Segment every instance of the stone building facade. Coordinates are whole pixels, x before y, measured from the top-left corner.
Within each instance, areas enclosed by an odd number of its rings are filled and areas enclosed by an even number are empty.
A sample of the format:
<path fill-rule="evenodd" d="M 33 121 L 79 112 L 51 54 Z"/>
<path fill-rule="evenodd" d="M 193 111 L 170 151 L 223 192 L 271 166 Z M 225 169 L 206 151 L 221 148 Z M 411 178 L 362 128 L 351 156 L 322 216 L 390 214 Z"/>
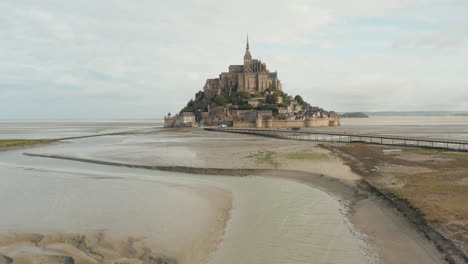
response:
<path fill-rule="evenodd" d="M 282 90 L 282 85 L 280 80 L 278 79 L 277 72 L 271 72 L 267 69 L 266 64 L 259 60 L 253 59 L 250 52 L 249 43 L 247 37 L 246 49 L 244 57 L 244 65 L 229 65 L 229 71 L 221 73 L 218 78 L 212 79 L 208 79 L 203 89 L 205 93 L 208 97 L 219 95 L 231 96 L 233 92 L 238 91 L 238 92 L 243 91 L 253 94 L 258 94 L 270 88 Z"/>
<path fill-rule="evenodd" d="M 196 119 L 194 114 L 191 112 L 183 112 L 172 117 L 171 113 L 164 117 L 164 127 L 168 128 L 179 127 L 195 127 L 197 123 L 196 124 Z"/>

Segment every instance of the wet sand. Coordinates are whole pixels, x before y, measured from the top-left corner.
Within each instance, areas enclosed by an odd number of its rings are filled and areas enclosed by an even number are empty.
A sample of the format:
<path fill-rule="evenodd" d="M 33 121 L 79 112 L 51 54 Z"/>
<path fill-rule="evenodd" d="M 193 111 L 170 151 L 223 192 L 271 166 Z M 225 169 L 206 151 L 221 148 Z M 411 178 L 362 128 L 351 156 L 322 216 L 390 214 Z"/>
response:
<path fill-rule="evenodd" d="M 155 174 L 130 170 L 101 168 L 104 166 L 77 166 L 73 164 L 60 162 L 62 166 L 54 166 L 54 162 L 40 161 L 36 164 L 25 165 L 17 161 L 20 166 L 2 165 L 0 192 L 2 196 L 2 220 L 0 224 L 0 234 L 8 237 L 12 234 L 35 233 L 48 236 L 59 236 L 82 235 L 87 238 L 95 236 L 98 231 L 105 235 L 105 241 L 108 258 L 92 258 L 100 263 L 130 256 L 121 252 L 132 240 L 139 241 L 132 246 L 140 253 L 147 248 L 152 250 L 154 258 L 167 257 L 177 259 L 179 263 L 205 263 L 207 255 L 216 248 L 218 240 L 222 234 L 232 202 L 230 193 L 212 186 L 198 185 L 181 179 L 173 181 L 162 179 L 155 180 L 151 178 Z M 0 247 L 0 254 L 15 257 L 27 256 L 29 253 L 39 251 L 44 245 L 32 247 L 30 242 L 20 247 L 11 246 Z M 76 258 L 84 252 L 73 248 L 68 250 L 57 250 L 56 254 L 64 254 Z M 98 251 L 102 248 L 98 245 L 90 248 L 90 252 Z M 59 242 L 61 247 L 71 243 Z"/>
<path fill-rule="evenodd" d="M 360 178 L 336 157 L 312 143 L 297 142 L 195 130 L 171 130 L 157 129 L 130 135 L 110 136 L 71 140 L 69 144 L 62 144 L 33 149 L 33 153 L 148 166 L 176 166 L 231 169 L 261 169 L 246 177 L 203 176 L 100 165 L 20 155 L 20 150 L 1 155 L 0 168 L 3 176 L 6 169 L 13 169 L 12 175 L 27 174 L 32 171 L 31 178 L 49 178 L 59 186 L 70 184 L 70 188 L 62 190 L 52 189 L 56 196 L 38 204 L 53 204 L 77 190 L 73 196 L 76 206 L 64 211 L 65 206 L 54 207 L 45 215 L 12 215 L 11 220 L 3 222 L 0 233 L 31 232 L 55 233 L 59 228 L 48 229 L 40 226 L 29 226 L 31 219 L 39 219 L 49 228 L 51 221 L 61 217 L 62 233 L 90 234 L 104 228 L 109 241 L 128 241 L 128 237 L 143 237 L 144 247 L 150 247 L 155 257 L 168 256 L 182 263 L 219 263 L 443 263 L 442 257 L 431 243 L 415 230 L 411 224 L 377 197 L 357 192 L 353 185 Z M 311 151 L 326 155 L 327 159 L 307 160 L 286 160 L 282 154 L 296 151 Z M 251 157 L 261 151 L 274 151 L 278 157 L 278 167 Z M 11 212 L 22 203 L 11 194 L 5 196 L 11 205 Z M 88 196 L 93 197 L 86 208 L 80 198 Z M 87 184 L 74 182 L 70 178 L 86 178 Z M 94 186 L 96 190 L 80 193 L 84 186 Z M 158 187 L 174 191 L 172 195 L 157 191 Z M 108 217 L 95 212 L 109 207 Z M 29 179 L 22 184 L 15 180 L 9 187 L 18 185 L 28 185 Z M 16 219 L 29 219 L 15 226 L 11 225 Z M 87 217 L 83 217 L 83 208 L 91 209 Z M 120 226 L 113 222 L 121 217 Z M 103 202 L 97 210 L 95 202 Z M 90 225 L 83 229 L 79 223 Z M 119 190 L 113 193 L 112 185 Z M 113 246 L 116 251 L 121 251 L 118 246 Z M 56 179 L 63 178 L 64 184 Z M 45 186 L 38 182 L 35 186 Z M 121 214 L 116 215 L 116 207 Z"/>

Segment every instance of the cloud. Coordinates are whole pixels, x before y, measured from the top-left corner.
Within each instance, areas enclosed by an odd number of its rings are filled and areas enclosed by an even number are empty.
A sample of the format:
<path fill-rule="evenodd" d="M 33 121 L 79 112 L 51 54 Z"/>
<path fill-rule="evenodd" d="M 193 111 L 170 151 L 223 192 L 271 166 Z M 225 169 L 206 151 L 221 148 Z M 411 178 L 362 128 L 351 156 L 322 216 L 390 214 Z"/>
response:
<path fill-rule="evenodd" d="M 468 109 L 464 89 L 468 82 L 466 61 L 468 57 L 466 21 L 462 20 L 468 6 L 455 0 L 381 0 L 323 1 L 317 0 L 220 2 L 215 0 L 170 2 L 143 0 L 136 3 L 128 1 L 95 1 L 87 0 L 67 2 L 52 0 L 35 1 L 31 0 L 11 1 L 0 2 L 0 96 L 2 101 L 17 102 L 0 105 L 0 118 L 54 118 L 58 116 L 71 118 L 90 117 L 160 117 L 169 111 L 176 112 L 203 86 L 205 78 L 214 78 L 231 64 L 241 64 L 246 34 L 250 35 L 253 56 L 266 62 L 271 70 L 277 70 L 287 93 L 301 94 L 315 104 L 336 110 L 387 109 L 391 108 L 410 109 L 417 107 L 431 109 L 433 105 L 458 110 Z M 440 102 L 439 98 L 446 98 L 446 103 Z"/>
<path fill-rule="evenodd" d="M 439 51 L 450 49 L 468 48 L 468 33 L 466 29 L 468 28 L 468 19 L 464 18 L 464 19 L 447 25 L 443 27 L 430 32 L 420 34 L 406 38 L 395 40 L 392 45 L 393 48 L 412 48 L 417 47 L 426 48 L 430 48 L 434 50 Z"/>

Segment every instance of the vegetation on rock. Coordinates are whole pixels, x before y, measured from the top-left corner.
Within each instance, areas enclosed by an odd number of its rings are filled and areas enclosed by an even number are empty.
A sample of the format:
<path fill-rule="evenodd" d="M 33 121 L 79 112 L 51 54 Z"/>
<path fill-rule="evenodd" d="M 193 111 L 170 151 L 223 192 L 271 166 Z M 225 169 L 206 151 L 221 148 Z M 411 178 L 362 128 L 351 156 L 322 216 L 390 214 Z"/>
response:
<path fill-rule="evenodd" d="M 297 101 L 301 104 L 305 103 L 304 102 L 303 98 L 299 95 L 296 95 L 295 98 L 296 102 Z"/>
<path fill-rule="evenodd" d="M 218 106 L 222 106 L 226 105 L 226 104 L 228 101 L 228 99 L 222 95 L 216 95 L 218 96 L 214 97 L 213 102 L 214 103 Z"/>

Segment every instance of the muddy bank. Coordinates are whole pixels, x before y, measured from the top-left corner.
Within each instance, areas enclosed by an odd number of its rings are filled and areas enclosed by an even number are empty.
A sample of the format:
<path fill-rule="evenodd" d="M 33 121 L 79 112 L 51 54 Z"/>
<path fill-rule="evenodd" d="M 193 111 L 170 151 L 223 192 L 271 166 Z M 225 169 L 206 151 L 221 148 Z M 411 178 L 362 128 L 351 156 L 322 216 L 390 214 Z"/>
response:
<path fill-rule="evenodd" d="M 446 261 L 451 264 L 462 264 L 468 262 L 468 258 L 460 248 L 458 248 L 454 242 L 443 235 L 433 226 L 427 222 L 424 216 L 419 209 L 413 207 L 409 201 L 399 198 L 395 194 L 381 190 L 371 184 L 367 180 L 362 180 L 359 184 L 359 188 L 362 190 L 366 190 L 371 193 L 382 199 L 382 202 L 388 203 L 390 206 L 395 208 L 414 224 L 414 228 L 423 233 L 425 237 L 430 240 L 443 255 Z"/>
<path fill-rule="evenodd" d="M 216 175 L 239 176 L 246 176 L 255 174 L 257 172 L 262 172 L 266 169 L 235 169 L 213 168 L 199 168 L 195 167 L 173 166 L 160 166 L 142 165 L 126 163 L 115 162 L 82 158 L 72 157 L 60 155 L 40 154 L 32 153 L 23 153 L 23 155 L 37 157 L 50 158 L 68 160 L 102 165 L 117 166 L 131 168 L 137 168 L 144 169 L 165 171 L 170 172 L 175 172 L 196 174 L 207 175 Z"/>
<path fill-rule="evenodd" d="M 60 155 L 52 155 L 25 153 L 25 155 L 39 157 L 63 159 L 97 164 L 154 170 L 159 170 L 199 174 L 241 176 L 256 175 L 264 177 L 277 177 L 297 181 L 325 191 L 339 198 L 348 208 L 346 212 L 357 229 L 365 235 L 360 238 L 369 243 L 371 250 L 365 253 L 373 263 L 444 263 L 444 257 L 436 249 L 432 242 L 427 239 L 422 233 L 418 232 L 415 224 L 407 221 L 404 215 L 396 212 L 394 206 L 372 189 L 359 187 L 345 180 L 317 173 L 280 169 L 238 169 L 216 168 L 199 168 L 176 166 L 157 166 L 141 165 L 79 158 Z"/>
<path fill-rule="evenodd" d="M 467 209 L 466 204 L 467 188 L 463 180 L 468 178 L 466 161 L 468 154 L 445 152 L 437 150 L 426 150 L 407 148 L 372 146 L 362 144 L 348 145 L 329 145 L 322 145 L 335 152 L 343 158 L 353 171 L 361 175 L 363 179 L 359 183 L 359 188 L 364 189 L 376 195 L 403 214 L 414 226 L 420 232 L 431 241 L 443 255 L 448 263 L 468 263 L 467 255 L 466 218 Z"/>
<path fill-rule="evenodd" d="M 131 164 L 90 159 L 71 157 L 60 155 L 53 155 L 30 153 L 23 153 L 24 155 L 36 157 L 60 159 L 104 165 L 155 170 L 204 175 L 211 175 L 215 176 L 219 175 L 232 176 L 252 176 L 252 175 L 268 177 L 280 177 L 295 180 L 299 182 L 306 183 L 312 187 L 321 189 L 329 193 L 338 195 L 344 199 L 353 202 L 367 197 L 366 193 L 344 181 L 337 178 L 318 173 L 299 171 L 280 169 L 241 169 L 219 168 L 203 168 L 179 166 L 155 166 Z"/>

